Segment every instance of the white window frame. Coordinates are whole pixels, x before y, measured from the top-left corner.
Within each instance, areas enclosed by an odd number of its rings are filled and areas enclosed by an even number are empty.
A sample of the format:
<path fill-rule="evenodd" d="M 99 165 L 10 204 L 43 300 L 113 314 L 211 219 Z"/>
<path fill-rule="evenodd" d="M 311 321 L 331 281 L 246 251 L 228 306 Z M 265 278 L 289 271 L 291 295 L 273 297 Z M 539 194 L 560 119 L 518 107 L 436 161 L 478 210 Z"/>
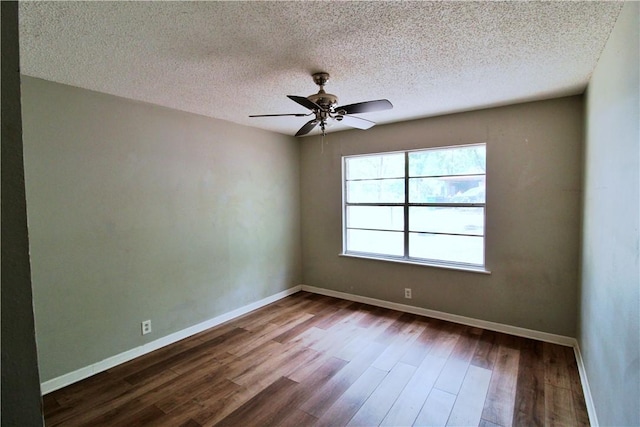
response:
<path fill-rule="evenodd" d="M 476 143 L 461 145 L 435 147 L 422 149 L 384 152 L 342 156 L 342 251 L 341 256 L 372 259 L 460 270 L 490 274 L 486 266 L 486 200 L 481 203 L 477 202 L 471 203 L 437 202 L 421 203 L 409 202 L 409 179 L 418 177 L 409 176 L 409 154 L 423 151 L 461 148 L 475 146 L 484 146 L 486 151 L 486 143 Z M 482 255 L 482 263 L 478 264 L 431 259 L 418 258 L 409 256 L 409 238 L 410 234 L 409 211 L 410 207 L 424 207 L 483 208 L 483 212 Z M 347 160 L 351 158 L 397 154 L 404 153 L 404 202 L 398 203 L 347 203 Z M 348 206 L 393 206 L 402 207 L 404 212 L 404 227 L 403 231 L 404 245 L 404 252 L 403 256 L 384 255 L 373 253 L 347 250 L 347 233 L 349 229 L 347 225 L 347 210 Z M 484 176 L 486 185 L 486 167 L 484 174 L 470 174 L 465 176 Z M 457 175 L 445 175 L 441 176 L 428 176 L 435 178 L 451 176 L 452 178 Z M 461 235 L 453 233 L 440 233 L 447 235 Z M 479 236 L 476 234 L 469 234 L 469 236 Z"/>

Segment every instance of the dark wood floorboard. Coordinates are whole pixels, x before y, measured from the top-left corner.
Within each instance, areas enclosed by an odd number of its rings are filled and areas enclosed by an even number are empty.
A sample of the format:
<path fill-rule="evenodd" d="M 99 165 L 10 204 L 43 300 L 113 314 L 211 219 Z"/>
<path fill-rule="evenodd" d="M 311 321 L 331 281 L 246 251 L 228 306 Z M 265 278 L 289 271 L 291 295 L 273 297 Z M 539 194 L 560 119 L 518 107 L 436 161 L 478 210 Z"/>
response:
<path fill-rule="evenodd" d="M 587 426 L 589 422 L 575 357 L 571 348 L 305 292 L 300 292 L 253 312 L 44 396 L 43 403 L 46 426 L 178 426 L 191 427 L 222 426 L 389 426 L 434 425 L 501 427 L 516 426 Z"/>

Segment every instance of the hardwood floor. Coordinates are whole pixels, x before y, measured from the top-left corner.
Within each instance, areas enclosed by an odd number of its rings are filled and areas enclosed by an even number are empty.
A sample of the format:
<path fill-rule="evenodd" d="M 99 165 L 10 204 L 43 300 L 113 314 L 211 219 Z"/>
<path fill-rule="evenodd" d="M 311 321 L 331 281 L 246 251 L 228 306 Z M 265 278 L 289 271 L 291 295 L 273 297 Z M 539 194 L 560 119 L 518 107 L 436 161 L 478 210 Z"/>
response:
<path fill-rule="evenodd" d="M 570 348 L 309 293 L 301 292 L 239 318 L 44 396 L 45 421 L 48 426 L 340 426 L 395 426 L 422 425 L 485 426 L 588 425 L 589 421 L 574 355 Z"/>

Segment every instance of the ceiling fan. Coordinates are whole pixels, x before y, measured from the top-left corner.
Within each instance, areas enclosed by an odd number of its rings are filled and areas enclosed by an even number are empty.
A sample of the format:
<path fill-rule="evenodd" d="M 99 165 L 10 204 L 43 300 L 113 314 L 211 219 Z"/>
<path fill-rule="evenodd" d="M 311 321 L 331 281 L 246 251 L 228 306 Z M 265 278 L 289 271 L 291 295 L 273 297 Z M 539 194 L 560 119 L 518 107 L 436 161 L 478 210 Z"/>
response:
<path fill-rule="evenodd" d="M 266 117 L 287 116 L 304 117 L 313 115 L 314 117 L 300 128 L 295 136 L 302 136 L 307 134 L 319 125 L 323 135 L 329 119 L 335 120 L 354 128 L 366 130 L 375 125 L 374 122 L 350 115 L 355 114 L 373 112 L 385 110 L 393 108 L 391 102 L 385 99 L 361 102 L 337 107 L 338 99 L 336 95 L 325 93 L 324 86 L 330 77 L 328 73 L 323 72 L 319 72 L 312 75 L 314 82 L 321 87 L 317 93 L 307 97 L 287 95 L 287 97 L 311 111 L 307 113 L 251 115 L 248 117 Z"/>

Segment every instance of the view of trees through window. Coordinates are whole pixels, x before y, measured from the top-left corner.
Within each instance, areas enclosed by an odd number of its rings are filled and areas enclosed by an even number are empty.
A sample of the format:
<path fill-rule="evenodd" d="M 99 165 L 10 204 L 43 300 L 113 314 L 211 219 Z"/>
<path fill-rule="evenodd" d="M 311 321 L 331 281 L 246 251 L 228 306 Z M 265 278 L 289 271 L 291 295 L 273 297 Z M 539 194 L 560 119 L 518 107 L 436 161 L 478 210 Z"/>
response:
<path fill-rule="evenodd" d="M 484 237 L 486 170 L 486 144 L 469 145 L 414 151 L 344 157 L 344 247 L 345 253 L 355 253 L 425 262 L 468 264 L 478 266 L 484 266 Z"/>

